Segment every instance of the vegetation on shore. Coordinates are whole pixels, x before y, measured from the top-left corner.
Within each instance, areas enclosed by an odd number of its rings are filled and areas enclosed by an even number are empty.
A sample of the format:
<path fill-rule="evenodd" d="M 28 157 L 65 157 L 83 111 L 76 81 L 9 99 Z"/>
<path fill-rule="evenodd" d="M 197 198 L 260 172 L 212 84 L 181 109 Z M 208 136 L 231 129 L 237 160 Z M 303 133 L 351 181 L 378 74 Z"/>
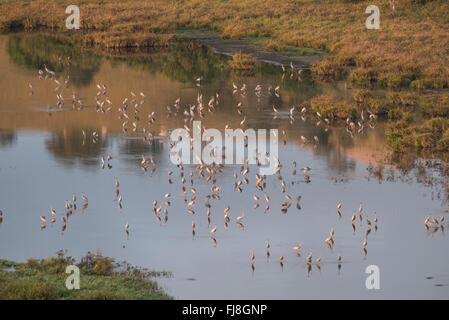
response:
<path fill-rule="evenodd" d="M 421 3 L 411 0 L 402 0 L 393 11 L 387 1 L 379 3 L 381 15 L 381 30 L 369 30 L 365 29 L 365 9 L 372 1 L 315 0 L 263 1 L 213 0 L 166 1 L 162 0 L 146 1 L 129 0 L 121 1 L 103 1 L 87 0 L 79 3 L 81 14 L 81 28 L 78 32 L 86 44 L 94 44 L 110 47 L 143 46 L 162 46 L 177 38 L 176 29 L 207 29 L 219 32 L 223 38 L 236 39 L 248 37 L 265 39 L 262 47 L 268 50 L 281 51 L 288 47 L 324 49 L 332 55 L 313 68 L 315 73 L 338 79 L 348 74 L 355 83 L 362 86 L 378 85 L 390 88 L 409 87 L 418 89 L 427 88 L 444 88 L 449 86 L 449 64 L 446 51 L 449 46 L 449 22 L 447 17 L 449 2 L 441 0 L 425 1 Z M 42 1 L 7 1 L 0 2 L 0 31 L 44 29 L 61 32 L 68 32 L 65 26 L 65 7 L 72 3 L 67 0 Z"/>
<path fill-rule="evenodd" d="M 449 151 L 449 120 L 439 117 L 430 119 L 419 125 L 408 126 L 411 117 L 408 113 L 402 112 L 400 120 L 390 124 L 387 129 L 387 137 L 390 144 L 394 151 L 399 152 L 407 151 L 408 148 L 414 148 L 439 151 Z"/>
<path fill-rule="evenodd" d="M 124 299 L 172 299 L 158 285 L 152 278 L 160 276 L 168 277 L 172 275 L 168 272 L 158 272 L 138 268 L 125 263 L 115 263 L 113 259 L 97 254 L 89 253 L 78 262 L 73 258 L 64 256 L 63 252 L 58 252 L 58 256 L 39 260 L 30 257 L 26 263 L 18 263 L 0 258 L 0 300 L 38 300 L 77 299 L 86 300 L 90 299 L 97 300 Z M 66 288 L 66 279 L 70 274 L 65 273 L 67 265 L 77 265 L 80 270 L 80 290 L 70 290 Z"/>
<path fill-rule="evenodd" d="M 352 103 L 327 95 L 320 95 L 309 100 L 308 106 L 314 111 L 320 112 L 323 117 L 336 120 L 355 119 L 361 115 L 362 110 L 367 110 L 374 113 L 377 117 L 381 117 L 387 121 L 386 131 L 387 142 L 394 153 L 418 152 L 422 156 L 423 151 L 430 157 L 439 157 L 443 160 L 448 160 L 449 142 L 449 95 L 435 93 L 423 94 L 407 91 L 392 92 L 376 95 L 370 90 L 362 89 L 354 92 Z M 370 115 L 365 113 L 365 120 Z"/>

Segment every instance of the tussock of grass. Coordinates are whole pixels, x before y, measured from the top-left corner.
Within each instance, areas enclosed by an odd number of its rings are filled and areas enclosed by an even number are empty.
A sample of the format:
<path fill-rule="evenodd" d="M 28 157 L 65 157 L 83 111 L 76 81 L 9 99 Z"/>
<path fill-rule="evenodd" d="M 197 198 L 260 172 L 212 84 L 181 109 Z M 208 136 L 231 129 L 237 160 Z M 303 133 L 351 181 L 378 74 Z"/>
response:
<path fill-rule="evenodd" d="M 257 61 L 252 55 L 248 54 L 237 53 L 233 55 L 232 60 L 230 60 L 230 64 L 233 70 L 248 73 L 254 73 L 257 66 L 258 66 L 258 62 Z"/>
<path fill-rule="evenodd" d="M 449 96 L 442 94 L 432 94 L 430 95 L 425 95 L 420 98 L 421 102 L 421 111 L 425 117 L 444 117 L 449 118 Z"/>
<path fill-rule="evenodd" d="M 354 99 L 357 104 L 360 105 L 365 105 L 370 98 L 372 98 L 371 92 L 370 91 L 365 89 L 363 89 L 355 91 L 354 95 Z"/>
<path fill-rule="evenodd" d="M 271 39 L 266 41 L 265 41 L 263 46 L 265 51 L 278 52 L 286 51 L 287 48 L 285 44 L 282 44 L 279 40 L 275 40 Z"/>
<path fill-rule="evenodd" d="M 407 115 L 403 115 L 399 121 L 394 122 L 387 127 L 387 139 L 394 152 L 405 152 L 415 148 L 418 149 L 425 149 L 431 151 L 436 151 L 445 152 L 449 151 L 449 120 L 442 118 L 434 118 L 427 120 L 422 125 L 410 126 L 408 125 L 409 119 L 407 119 Z"/>
<path fill-rule="evenodd" d="M 88 253 L 78 264 L 72 257 L 66 257 L 60 252 L 57 257 L 48 258 L 40 260 L 30 258 L 26 263 L 17 263 L 2 259 L 0 263 L 0 299 L 52 300 L 61 299 L 92 299 L 96 300 L 123 299 L 170 299 L 172 298 L 163 292 L 152 278 L 158 276 L 172 276 L 167 272 L 158 272 L 137 268 L 125 263 L 115 263 L 113 259 L 97 254 Z M 80 290 L 68 290 L 65 285 L 66 280 L 69 275 L 65 273 L 66 266 L 76 264 L 80 269 Z M 14 270 L 6 270 L 12 266 Z"/>
<path fill-rule="evenodd" d="M 332 97 L 328 95 L 322 95 L 315 97 L 310 100 L 310 106 L 312 110 L 320 112 L 322 117 L 327 118 L 331 120 L 335 118 L 340 119 L 355 118 L 357 113 L 357 109 L 356 105 L 343 102 Z"/>
<path fill-rule="evenodd" d="M 312 65 L 312 70 L 313 74 L 318 80 L 329 81 L 334 81 L 343 79 L 346 73 L 345 68 L 343 64 L 337 62 L 337 59 L 333 58 L 329 58 L 318 63 Z"/>

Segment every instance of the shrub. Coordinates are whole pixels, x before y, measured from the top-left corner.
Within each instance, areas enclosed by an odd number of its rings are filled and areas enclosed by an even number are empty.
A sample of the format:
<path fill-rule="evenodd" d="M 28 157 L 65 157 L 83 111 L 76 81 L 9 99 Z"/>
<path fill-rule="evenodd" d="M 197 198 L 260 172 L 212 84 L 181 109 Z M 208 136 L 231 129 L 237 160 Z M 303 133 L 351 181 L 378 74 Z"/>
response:
<path fill-rule="evenodd" d="M 311 99 L 310 102 L 311 109 L 315 111 L 319 111 L 321 113 L 322 117 L 331 119 L 336 118 L 343 119 L 356 117 L 357 113 L 356 107 L 335 99 L 328 95 L 321 95 Z"/>
<path fill-rule="evenodd" d="M 363 88 L 368 88 L 371 84 L 377 80 L 377 73 L 374 69 L 370 68 L 358 68 L 356 69 L 355 69 L 351 72 L 350 77 L 351 81 L 357 86 Z"/>
<path fill-rule="evenodd" d="M 384 74 L 379 75 L 378 82 L 381 87 L 393 89 L 398 89 L 402 87 L 408 87 L 413 80 L 413 76 L 409 74 L 388 73 L 384 73 Z"/>
<path fill-rule="evenodd" d="M 334 58 L 329 58 L 320 62 L 313 64 L 311 68 L 313 75 L 317 76 L 321 80 L 334 80 L 332 81 L 340 80 L 344 77 L 345 73 L 345 69 L 341 63 L 341 62 Z"/>
<path fill-rule="evenodd" d="M 114 260 L 108 257 L 103 257 L 100 253 L 96 254 L 93 254 L 89 252 L 86 256 L 82 258 L 78 266 L 81 270 L 81 271 L 89 274 L 102 275 L 111 275 L 115 267 Z"/>
<path fill-rule="evenodd" d="M 449 97 L 442 95 L 431 95 L 429 96 L 424 96 L 421 100 L 421 111 L 425 117 L 449 117 Z"/>

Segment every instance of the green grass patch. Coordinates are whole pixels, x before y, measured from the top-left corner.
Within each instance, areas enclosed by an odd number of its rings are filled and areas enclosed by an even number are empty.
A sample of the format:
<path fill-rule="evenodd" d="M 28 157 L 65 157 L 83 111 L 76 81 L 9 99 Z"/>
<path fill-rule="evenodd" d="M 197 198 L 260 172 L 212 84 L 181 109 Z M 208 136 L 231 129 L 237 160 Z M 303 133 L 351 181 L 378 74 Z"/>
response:
<path fill-rule="evenodd" d="M 430 119 L 419 125 L 409 126 L 409 122 L 403 114 L 399 120 L 388 125 L 386 129 L 387 139 L 388 142 L 393 151 L 398 152 L 405 152 L 411 149 L 415 148 L 419 150 L 424 149 L 428 151 L 447 151 L 449 144 L 449 120 L 439 117 Z"/>
<path fill-rule="evenodd" d="M 332 119 L 336 118 L 338 119 L 355 118 L 357 114 L 357 107 L 353 104 L 345 103 L 345 102 L 324 94 L 313 98 L 310 101 L 310 106 L 312 110 L 320 112 L 321 116 L 325 118 Z"/>
<path fill-rule="evenodd" d="M 84 300 L 92 299 L 96 300 L 125 299 L 172 299 L 158 285 L 152 278 L 159 276 L 171 277 L 171 273 L 151 271 L 132 266 L 124 262 L 116 263 L 113 259 L 97 254 L 89 253 L 77 263 L 72 257 L 67 257 L 60 253 L 57 257 L 52 257 L 40 260 L 31 258 L 25 263 L 18 263 L 2 259 L 0 263 L 0 300 L 14 300 L 18 299 L 35 300 L 79 299 Z M 65 283 L 68 276 L 65 272 L 68 265 L 77 265 L 80 270 L 80 289 L 67 290 Z"/>
<path fill-rule="evenodd" d="M 449 117 L 449 95 L 434 94 L 426 95 L 421 97 L 421 107 L 422 114 L 426 117 Z"/>

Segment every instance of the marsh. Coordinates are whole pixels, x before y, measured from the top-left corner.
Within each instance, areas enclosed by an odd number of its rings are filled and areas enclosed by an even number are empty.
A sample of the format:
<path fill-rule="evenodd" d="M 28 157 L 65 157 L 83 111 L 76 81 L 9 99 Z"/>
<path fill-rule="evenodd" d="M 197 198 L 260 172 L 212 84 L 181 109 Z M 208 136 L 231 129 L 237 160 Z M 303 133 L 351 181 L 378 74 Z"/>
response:
<path fill-rule="evenodd" d="M 300 82 L 278 66 L 262 62 L 251 76 L 229 67 L 229 57 L 213 53 L 209 48 L 189 42 L 175 44 L 166 48 L 137 51 L 94 51 L 45 35 L 15 34 L 0 37 L 0 168 L 0 209 L 3 213 L 0 228 L 0 253 L 2 258 L 15 261 L 52 256 L 58 249 L 66 249 L 71 256 L 79 258 L 87 252 L 100 250 L 107 256 L 136 265 L 173 272 L 173 277 L 157 281 L 171 297 L 193 299 L 328 299 L 449 298 L 449 254 L 445 232 L 447 224 L 447 167 L 443 161 L 414 158 L 405 166 L 396 165 L 386 154 L 389 149 L 385 133 L 386 119 L 378 119 L 351 134 L 343 123 L 336 121 L 329 124 L 310 110 L 302 116 L 300 104 L 321 95 L 337 96 L 343 101 L 352 100 L 351 87 L 344 82 L 326 83 L 315 81 L 306 70 Z M 184 112 L 197 103 L 200 94 L 206 103 L 218 93 L 219 98 L 212 111 L 206 110 L 203 117 L 193 114 L 209 129 L 239 128 L 245 115 L 248 128 L 279 129 L 279 160 L 282 166 L 279 174 L 257 178 L 257 165 L 225 165 L 202 176 L 196 165 L 184 165 L 182 170 L 169 160 L 169 133 L 186 125 Z M 368 290 L 365 285 L 366 267 L 377 265 L 380 271 L 380 290 Z M 57 84 L 52 77 L 38 76 L 45 65 L 56 73 Z M 131 118 L 127 124 L 122 109 L 124 99 L 130 100 L 127 115 Z M 442 223 L 427 225 L 425 219 L 440 221 L 441 215 L 446 217 Z M 174 107 L 179 98 L 179 113 L 169 112 L 167 106 Z M 83 103 L 72 105 L 72 94 Z M 60 221 L 68 209 L 71 213 L 65 222 Z M 56 215 L 55 222 L 50 222 L 52 206 Z M 288 114 L 292 106 L 296 106 L 293 119 Z M 40 216 L 48 218 L 44 229 Z M 258 96 L 254 90 L 258 85 L 262 88 Z M 240 89 L 244 85 L 248 89 L 245 95 Z M 71 199 L 75 193 L 77 209 Z M 291 207 L 292 199 L 301 199 Z M 233 84 L 240 88 L 235 94 Z M 214 224 L 218 227 L 210 236 Z M 89 201 L 81 200 L 83 193 Z M 117 193 L 121 196 L 119 208 Z"/>

